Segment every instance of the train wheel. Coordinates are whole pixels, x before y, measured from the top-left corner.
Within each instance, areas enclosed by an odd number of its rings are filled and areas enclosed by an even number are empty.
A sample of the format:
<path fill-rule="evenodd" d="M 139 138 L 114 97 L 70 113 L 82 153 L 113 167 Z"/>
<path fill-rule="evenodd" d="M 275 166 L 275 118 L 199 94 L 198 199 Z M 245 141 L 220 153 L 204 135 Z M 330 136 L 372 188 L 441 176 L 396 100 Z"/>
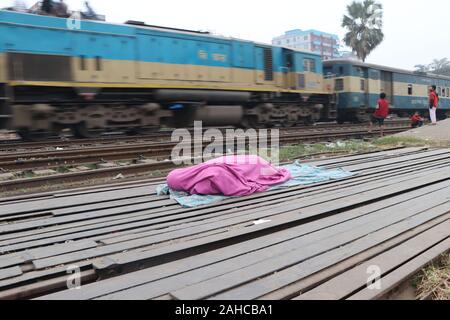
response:
<path fill-rule="evenodd" d="M 72 128 L 74 136 L 78 138 L 96 138 L 102 135 L 103 129 L 95 128 L 87 128 L 86 124 L 83 122 L 73 126 Z"/>
<path fill-rule="evenodd" d="M 258 117 L 254 116 L 246 116 L 242 121 L 240 125 L 242 128 L 247 129 L 259 129 L 268 127 L 263 123 L 258 123 Z"/>
<path fill-rule="evenodd" d="M 159 127 L 146 127 L 144 128 L 139 128 L 138 130 L 139 134 L 143 135 L 152 134 L 159 132 L 161 128 Z"/>
<path fill-rule="evenodd" d="M 299 121 L 299 117 L 297 111 L 296 113 L 296 109 L 294 109 L 290 108 L 292 109 L 288 109 L 287 117 L 284 119 L 282 123 L 283 127 L 289 128 L 293 127 L 297 125 Z"/>
<path fill-rule="evenodd" d="M 297 121 L 288 120 L 284 120 L 286 121 L 283 121 L 282 126 L 283 124 L 283 127 L 287 128 L 291 128 L 296 126 L 297 125 Z"/>
<path fill-rule="evenodd" d="M 153 126 L 155 127 L 142 127 L 134 128 L 127 130 L 127 134 L 131 136 L 142 135 L 147 135 L 159 132 L 161 128 L 157 126 Z"/>
<path fill-rule="evenodd" d="M 253 121 L 251 121 L 251 128 L 258 129 L 262 129 L 271 128 L 273 127 L 273 123 L 265 122 L 258 122 L 258 120 L 257 119 L 253 119 Z"/>
<path fill-rule="evenodd" d="M 20 137 L 25 141 L 32 141 L 30 142 L 36 141 L 40 141 L 45 140 L 51 137 L 52 133 L 51 132 L 43 131 L 31 131 L 27 129 L 19 129 L 17 132 Z"/>
<path fill-rule="evenodd" d="M 310 117 L 306 117 L 304 120 L 304 125 L 307 126 L 314 126 L 316 122 L 315 121 L 312 116 L 308 116 Z"/>

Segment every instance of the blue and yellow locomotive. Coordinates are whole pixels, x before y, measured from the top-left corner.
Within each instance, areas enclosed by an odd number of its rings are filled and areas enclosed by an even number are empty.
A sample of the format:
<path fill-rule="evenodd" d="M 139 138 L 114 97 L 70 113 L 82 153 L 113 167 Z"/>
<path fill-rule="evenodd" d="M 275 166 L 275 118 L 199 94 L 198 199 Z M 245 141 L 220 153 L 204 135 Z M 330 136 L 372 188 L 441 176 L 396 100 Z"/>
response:
<path fill-rule="evenodd" d="M 124 24 L 114 24 L 96 21 L 64 19 L 55 17 L 7 11 L 0 11 L 0 90 L 1 98 L 0 116 L 1 126 L 16 130 L 24 137 L 32 139 L 70 126 L 79 137 L 94 136 L 106 130 L 146 131 L 168 124 L 172 126 L 188 126 L 195 120 L 203 120 L 206 125 L 238 125 L 252 127 L 279 125 L 291 126 L 302 123 L 312 123 L 333 113 L 330 95 L 325 89 L 320 55 L 263 44 L 212 35 L 208 33 L 151 26 L 131 21 Z"/>

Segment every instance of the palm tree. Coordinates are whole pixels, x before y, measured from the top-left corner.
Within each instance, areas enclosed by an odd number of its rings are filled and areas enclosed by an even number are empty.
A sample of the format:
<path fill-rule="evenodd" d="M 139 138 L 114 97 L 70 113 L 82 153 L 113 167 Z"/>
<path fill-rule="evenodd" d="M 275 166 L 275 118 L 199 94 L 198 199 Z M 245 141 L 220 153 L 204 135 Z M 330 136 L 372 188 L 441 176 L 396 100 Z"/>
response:
<path fill-rule="evenodd" d="M 362 2 L 354 2 L 347 6 L 348 15 L 344 15 L 342 26 L 348 30 L 344 40 L 347 46 L 351 47 L 358 57 L 360 59 L 364 62 L 369 54 L 383 41 L 384 35 L 382 31 L 383 21 L 383 9 L 382 4 L 378 3 L 373 0 L 365 0 Z"/>

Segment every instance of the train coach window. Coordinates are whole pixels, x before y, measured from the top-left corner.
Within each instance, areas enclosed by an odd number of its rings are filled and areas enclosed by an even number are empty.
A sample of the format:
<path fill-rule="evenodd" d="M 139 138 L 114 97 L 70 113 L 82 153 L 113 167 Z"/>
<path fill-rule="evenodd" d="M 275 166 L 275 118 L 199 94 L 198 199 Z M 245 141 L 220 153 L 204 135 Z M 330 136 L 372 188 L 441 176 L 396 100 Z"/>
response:
<path fill-rule="evenodd" d="M 412 95 L 413 93 L 413 86 L 414 85 L 410 84 L 408 86 L 408 95 Z"/>
<path fill-rule="evenodd" d="M 272 81 L 274 80 L 273 67 L 273 53 L 271 48 L 264 48 L 264 77 L 265 81 Z"/>
<path fill-rule="evenodd" d="M 335 79 L 335 91 L 343 91 L 344 89 L 344 80 L 342 79 Z"/>
<path fill-rule="evenodd" d="M 310 67 L 310 71 L 315 73 L 316 71 L 316 60 L 312 59 L 311 58 Z"/>
<path fill-rule="evenodd" d="M 83 55 L 82 54 L 79 58 L 80 64 L 80 70 L 84 71 L 85 69 L 86 71 L 86 57 Z"/>
<path fill-rule="evenodd" d="M 364 70 L 360 67 L 355 67 L 355 70 L 358 76 L 359 75 L 360 77 L 364 77 Z"/>
<path fill-rule="evenodd" d="M 313 59 L 304 59 L 304 71 L 307 72 L 316 72 L 316 61 Z"/>
<path fill-rule="evenodd" d="M 446 97 L 450 97 L 450 88 L 446 88 Z"/>
<path fill-rule="evenodd" d="M 102 69 L 102 58 L 100 56 L 96 56 L 96 71 L 101 71 Z"/>
<path fill-rule="evenodd" d="M 360 81 L 360 87 L 361 91 L 365 91 L 365 81 L 366 80 L 362 79 Z"/>

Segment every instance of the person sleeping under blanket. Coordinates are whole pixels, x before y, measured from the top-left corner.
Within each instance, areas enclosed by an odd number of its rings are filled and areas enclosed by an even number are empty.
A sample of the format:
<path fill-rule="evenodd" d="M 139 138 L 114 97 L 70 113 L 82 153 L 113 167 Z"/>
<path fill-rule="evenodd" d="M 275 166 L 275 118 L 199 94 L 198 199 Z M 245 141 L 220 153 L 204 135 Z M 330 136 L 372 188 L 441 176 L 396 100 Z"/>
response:
<path fill-rule="evenodd" d="M 187 192 L 192 195 L 221 195 L 233 197 L 244 196 L 250 195 L 254 193 L 267 191 L 272 186 L 283 183 L 291 179 L 291 173 L 286 169 L 274 167 L 267 161 L 257 156 L 248 156 L 233 155 L 217 158 L 192 167 L 174 170 L 167 176 L 167 184 L 171 190 Z"/>
<path fill-rule="evenodd" d="M 256 193 L 290 188 L 300 186 L 305 186 L 328 181 L 343 179 L 354 176 L 356 174 L 339 168 L 333 169 L 327 169 L 297 162 L 290 164 L 284 165 L 279 168 L 275 167 L 265 160 L 256 156 L 227 156 L 211 160 L 195 166 L 172 171 L 167 178 L 167 184 L 158 185 L 156 193 L 161 196 L 168 195 L 182 206 L 186 208 L 193 208 L 212 204 L 229 199 L 246 196 Z"/>

